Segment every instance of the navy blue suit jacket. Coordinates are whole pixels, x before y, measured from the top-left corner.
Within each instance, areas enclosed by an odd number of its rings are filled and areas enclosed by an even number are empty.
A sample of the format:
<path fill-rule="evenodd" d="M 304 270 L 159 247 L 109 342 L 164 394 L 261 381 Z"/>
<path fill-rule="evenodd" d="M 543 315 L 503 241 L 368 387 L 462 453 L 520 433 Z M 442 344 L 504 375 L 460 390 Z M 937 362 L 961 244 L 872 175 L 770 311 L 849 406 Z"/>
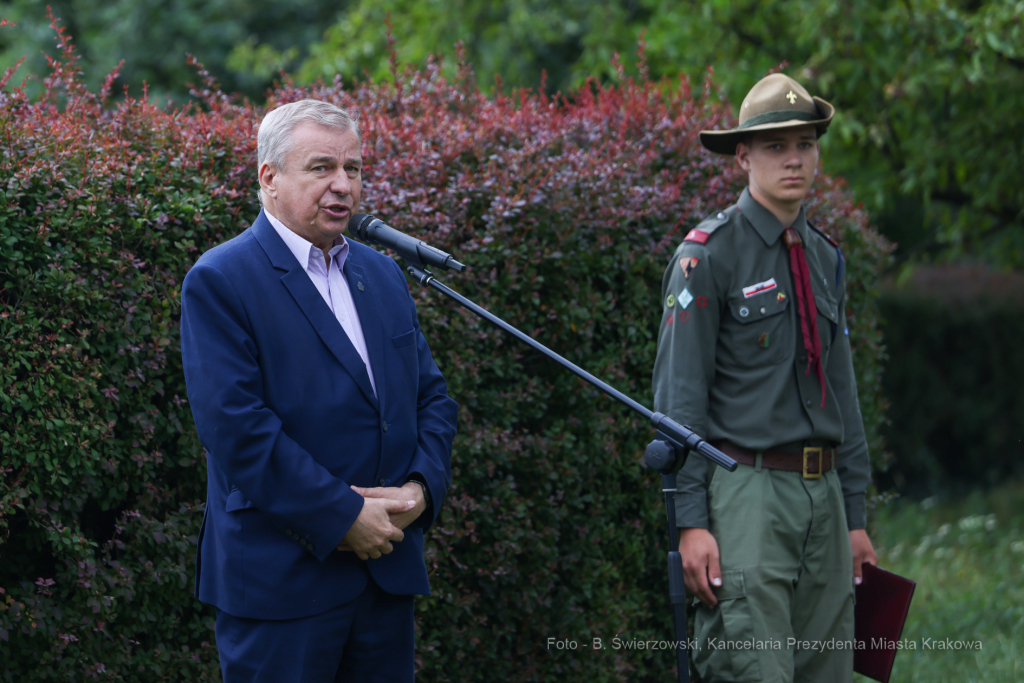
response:
<path fill-rule="evenodd" d="M 429 594 L 429 585 L 423 555 L 423 532 L 433 521 L 450 484 L 450 455 L 457 424 L 457 404 L 447 396 L 446 384 L 423 338 L 405 277 L 394 260 L 352 240 L 344 271 L 358 311 L 376 384 L 376 397 L 363 361 L 305 271 L 262 213 L 244 233 L 202 255 L 183 283 L 181 329 L 183 361 L 190 403 L 201 442 L 207 450 L 208 482 L 207 507 L 197 554 L 197 597 L 233 615 L 261 619 L 287 619 L 313 615 L 353 600 L 364 589 L 369 572 L 383 589 L 394 594 Z M 336 548 L 360 512 L 363 499 L 348 487 L 401 486 L 414 471 L 426 481 L 433 503 L 408 529 L 392 553 L 366 562 Z"/>

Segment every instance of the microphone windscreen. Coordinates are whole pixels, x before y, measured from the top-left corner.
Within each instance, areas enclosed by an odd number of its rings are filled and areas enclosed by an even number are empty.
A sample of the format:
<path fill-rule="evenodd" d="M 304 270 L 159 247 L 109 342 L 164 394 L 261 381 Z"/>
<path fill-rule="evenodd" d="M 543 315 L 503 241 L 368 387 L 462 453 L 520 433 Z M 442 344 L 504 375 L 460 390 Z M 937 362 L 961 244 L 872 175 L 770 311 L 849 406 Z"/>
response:
<path fill-rule="evenodd" d="M 348 231 L 354 235 L 362 241 L 366 241 L 366 227 L 374 218 L 365 214 L 355 213 L 351 216 L 348 226 Z"/>

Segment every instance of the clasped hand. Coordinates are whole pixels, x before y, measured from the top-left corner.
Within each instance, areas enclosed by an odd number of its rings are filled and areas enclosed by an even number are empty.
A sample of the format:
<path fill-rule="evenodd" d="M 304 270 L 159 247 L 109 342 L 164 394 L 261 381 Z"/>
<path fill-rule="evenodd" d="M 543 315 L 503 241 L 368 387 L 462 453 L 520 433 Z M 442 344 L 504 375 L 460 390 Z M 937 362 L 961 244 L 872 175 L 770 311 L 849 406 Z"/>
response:
<path fill-rule="evenodd" d="M 352 490 L 364 497 L 364 505 L 355 522 L 337 547 L 338 551 L 353 551 L 361 560 L 376 559 L 393 551 L 392 542 L 398 542 L 404 539 L 403 529 L 417 519 L 426 507 L 422 489 L 418 483 L 408 482 L 402 487 L 381 487 L 367 488 L 351 486 Z"/>

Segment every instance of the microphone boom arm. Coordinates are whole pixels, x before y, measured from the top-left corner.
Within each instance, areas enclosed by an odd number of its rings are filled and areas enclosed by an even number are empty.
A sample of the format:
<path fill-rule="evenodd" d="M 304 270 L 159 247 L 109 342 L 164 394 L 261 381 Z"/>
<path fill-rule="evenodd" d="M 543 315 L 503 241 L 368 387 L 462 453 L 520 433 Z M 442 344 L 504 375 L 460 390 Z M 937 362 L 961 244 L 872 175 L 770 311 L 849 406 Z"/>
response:
<path fill-rule="evenodd" d="M 687 426 L 680 425 L 662 413 L 652 411 L 550 349 L 439 281 L 421 263 L 407 259 L 410 264 L 406 270 L 414 280 L 420 284 L 435 289 L 539 352 L 611 397 L 648 419 L 660 435 L 670 440 L 674 446 L 682 452 L 694 451 L 731 472 L 736 470 L 737 462 L 709 444 Z"/>

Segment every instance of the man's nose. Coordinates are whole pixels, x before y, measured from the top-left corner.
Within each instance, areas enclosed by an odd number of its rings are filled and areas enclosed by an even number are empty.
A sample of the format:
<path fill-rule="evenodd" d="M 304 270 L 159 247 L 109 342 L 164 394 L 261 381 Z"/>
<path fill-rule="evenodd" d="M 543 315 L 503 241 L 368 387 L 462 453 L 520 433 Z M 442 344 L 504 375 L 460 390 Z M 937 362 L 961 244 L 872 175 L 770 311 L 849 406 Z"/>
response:
<path fill-rule="evenodd" d="M 333 175 L 330 187 L 330 190 L 334 193 L 340 196 L 345 196 L 350 194 L 352 185 L 351 181 L 344 169 L 341 169 Z"/>

